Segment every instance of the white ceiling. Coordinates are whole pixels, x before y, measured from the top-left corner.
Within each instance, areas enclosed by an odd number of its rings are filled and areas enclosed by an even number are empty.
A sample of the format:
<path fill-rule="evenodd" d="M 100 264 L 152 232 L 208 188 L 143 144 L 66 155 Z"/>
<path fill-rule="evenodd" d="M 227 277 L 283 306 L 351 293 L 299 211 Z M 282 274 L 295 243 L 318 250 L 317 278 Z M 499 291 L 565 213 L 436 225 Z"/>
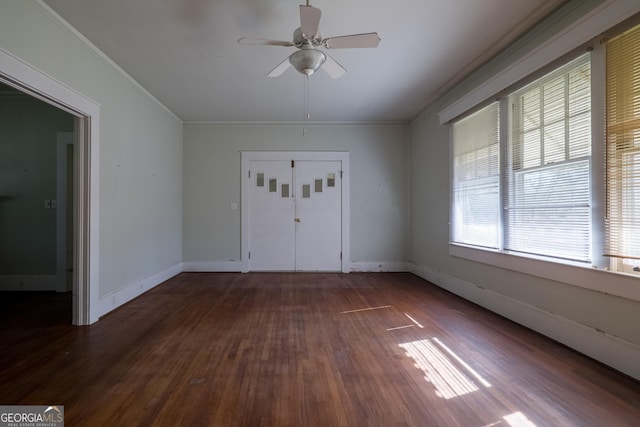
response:
<path fill-rule="evenodd" d="M 244 37 L 290 40 L 299 23 L 299 0 L 43 0 L 53 9 L 180 118 L 186 121 L 304 121 L 304 76 L 290 67 L 281 77 L 270 78 L 266 75 L 286 57 L 295 51 L 294 47 L 239 45 L 237 39 Z M 473 68 L 487 59 L 560 4 L 563 0 L 316 0 L 310 4 L 322 10 L 321 31 L 325 37 L 376 31 L 382 39 L 378 47 L 370 49 L 334 49 L 327 52 L 349 71 L 336 81 L 321 70 L 309 78 L 309 112 L 311 121 L 408 121 Z"/>

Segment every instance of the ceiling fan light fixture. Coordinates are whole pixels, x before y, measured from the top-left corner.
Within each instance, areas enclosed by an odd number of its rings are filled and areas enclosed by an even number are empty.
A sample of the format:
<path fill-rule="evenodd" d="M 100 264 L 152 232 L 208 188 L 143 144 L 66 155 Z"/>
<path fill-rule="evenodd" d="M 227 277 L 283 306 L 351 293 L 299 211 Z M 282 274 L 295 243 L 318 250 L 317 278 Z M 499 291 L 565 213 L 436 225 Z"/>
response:
<path fill-rule="evenodd" d="M 293 53 L 289 58 L 290 62 L 298 72 L 309 76 L 319 69 L 326 60 L 326 56 L 322 51 L 314 49 L 302 49 Z"/>

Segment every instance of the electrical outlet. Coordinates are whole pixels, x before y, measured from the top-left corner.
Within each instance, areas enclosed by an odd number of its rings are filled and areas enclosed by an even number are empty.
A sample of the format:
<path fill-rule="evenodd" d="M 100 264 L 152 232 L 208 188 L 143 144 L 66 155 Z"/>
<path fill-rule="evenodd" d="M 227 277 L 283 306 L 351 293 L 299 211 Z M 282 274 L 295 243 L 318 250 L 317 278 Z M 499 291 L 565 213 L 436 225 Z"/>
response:
<path fill-rule="evenodd" d="M 57 200 L 51 200 L 51 207 L 52 209 L 56 209 L 57 207 Z"/>
<path fill-rule="evenodd" d="M 51 200 L 45 200 L 44 203 L 44 208 L 48 209 L 51 208 Z"/>

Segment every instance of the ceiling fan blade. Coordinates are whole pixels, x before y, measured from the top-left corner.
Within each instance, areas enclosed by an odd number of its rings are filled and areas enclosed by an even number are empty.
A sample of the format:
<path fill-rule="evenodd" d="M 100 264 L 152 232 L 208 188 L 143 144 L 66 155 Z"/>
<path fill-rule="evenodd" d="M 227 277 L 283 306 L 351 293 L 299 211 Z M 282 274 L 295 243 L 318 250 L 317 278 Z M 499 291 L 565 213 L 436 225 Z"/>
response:
<path fill-rule="evenodd" d="M 343 66 L 338 63 L 335 59 L 325 53 L 326 59 L 322 67 L 329 75 L 331 78 L 335 79 L 339 78 L 344 75 L 347 71 Z"/>
<path fill-rule="evenodd" d="M 296 46 L 292 42 L 286 41 L 273 40 L 263 39 L 247 38 L 243 37 L 243 38 L 238 39 L 238 43 L 246 45 L 262 45 L 279 46 L 283 46 L 287 47 L 292 46 Z"/>
<path fill-rule="evenodd" d="M 325 47 L 334 49 L 341 48 L 372 48 L 377 47 L 381 39 L 380 38 L 377 33 L 373 32 L 374 33 L 369 33 L 350 35 L 327 38 L 323 42 Z"/>
<path fill-rule="evenodd" d="M 283 74 L 291 65 L 290 60 L 289 62 L 289 57 L 288 57 L 283 61 L 271 71 L 268 75 L 268 77 L 277 77 Z"/>
<path fill-rule="evenodd" d="M 301 27 L 302 33 L 311 38 L 315 38 L 318 34 L 319 24 L 321 17 L 321 10 L 317 8 L 310 6 L 300 5 L 300 15 Z"/>

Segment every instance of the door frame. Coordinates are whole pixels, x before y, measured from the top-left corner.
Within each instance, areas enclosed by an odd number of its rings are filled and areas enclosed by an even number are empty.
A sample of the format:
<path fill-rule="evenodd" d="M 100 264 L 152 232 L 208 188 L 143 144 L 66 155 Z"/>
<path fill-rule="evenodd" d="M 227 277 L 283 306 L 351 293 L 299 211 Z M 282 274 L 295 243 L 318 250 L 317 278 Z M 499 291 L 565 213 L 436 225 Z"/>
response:
<path fill-rule="evenodd" d="M 74 156 L 75 179 L 74 188 L 75 212 L 73 284 L 74 282 L 72 324 L 77 325 L 88 325 L 97 321 L 100 315 L 99 308 L 99 174 L 100 105 L 31 65 L 0 48 L 0 81 L 75 116 L 75 131 L 76 142 Z"/>
<path fill-rule="evenodd" d="M 57 132 L 56 191 L 57 204 L 56 215 L 56 288 L 57 292 L 66 292 L 72 290 L 67 288 L 67 249 L 68 245 L 73 245 L 73 240 L 68 238 L 67 219 L 68 212 L 67 205 L 69 197 L 73 203 L 73 194 L 69 194 L 67 190 L 68 186 L 68 169 L 70 165 L 73 169 L 73 164 L 68 165 L 67 150 L 69 146 L 75 147 L 75 132 Z"/>
<path fill-rule="evenodd" d="M 250 181 L 249 172 L 250 161 L 274 161 L 278 160 L 291 161 L 340 161 L 342 166 L 341 193 L 341 249 L 342 255 L 341 270 L 344 274 L 350 272 L 350 209 L 349 152 L 344 151 L 241 151 L 241 268 L 241 272 L 245 273 L 249 272 L 249 185 Z"/>

